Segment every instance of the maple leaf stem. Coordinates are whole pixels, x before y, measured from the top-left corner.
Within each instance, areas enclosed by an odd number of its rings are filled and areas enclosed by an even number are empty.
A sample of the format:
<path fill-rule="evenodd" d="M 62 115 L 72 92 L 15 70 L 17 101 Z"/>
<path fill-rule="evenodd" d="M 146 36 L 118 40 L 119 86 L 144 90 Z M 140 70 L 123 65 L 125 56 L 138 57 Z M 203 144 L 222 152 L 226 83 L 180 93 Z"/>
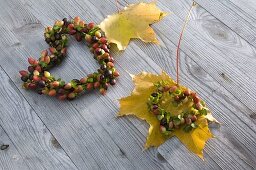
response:
<path fill-rule="evenodd" d="M 194 6 L 196 6 L 196 2 L 193 1 L 193 2 L 189 10 L 188 14 L 187 14 L 183 25 L 182 30 L 180 34 L 177 47 L 176 54 L 176 80 L 178 87 L 179 85 L 179 66 L 180 50 L 180 46 L 183 34 L 190 18 L 191 12 Z"/>

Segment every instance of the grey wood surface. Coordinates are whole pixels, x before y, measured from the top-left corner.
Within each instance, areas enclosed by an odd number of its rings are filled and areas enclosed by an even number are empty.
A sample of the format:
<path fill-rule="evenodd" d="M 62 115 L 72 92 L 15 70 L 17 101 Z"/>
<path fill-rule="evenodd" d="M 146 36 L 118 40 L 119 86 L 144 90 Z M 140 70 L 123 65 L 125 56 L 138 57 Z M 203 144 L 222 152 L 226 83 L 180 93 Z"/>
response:
<path fill-rule="evenodd" d="M 138 40 L 133 40 L 124 52 L 113 52 L 116 62 L 116 66 L 121 75 L 116 86 L 111 88 L 105 97 L 96 92 L 87 94 L 73 101 L 64 102 L 45 96 L 41 96 L 21 88 L 22 83 L 19 78 L 18 71 L 27 67 L 27 56 L 39 57 L 39 52 L 48 47 L 43 39 L 43 31 L 45 26 L 52 25 L 55 20 L 69 17 L 80 16 L 87 21 L 93 21 L 99 23 L 108 15 L 116 12 L 115 0 L 64 0 L 60 1 L 40 0 L 0 0 L 0 91 L 0 144 L 5 143 L 10 145 L 9 149 L 0 152 L 0 169 L 256 169 L 256 127 L 255 123 L 256 115 L 256 99 L 254 95 L 256 91 L 256 69 L 255 28 L 256 8 L 254 0 L 196 1 L 200 4 L 193 9 L 192 16 L 183 38 L 181 49 L 181 83 L 198 92 L 201 98 L 205 100 L 215 116 L 222 124 L 220 128 L 212 127 L 213 134 L 217 137 L 208 141 L 204 151 L 205 161 L 190 153 L 176 138 L 172 138 L 159 147 L 143 151 L 148 125 L 144 122 L 133 117 L 115 118 L 119 107 L 117 99 L 129 95 L 134 86 L 128 73 L 135 74 L 144 71 L 159 73 L 163 68 L 170 76 L 175 77 L 175 55 L 177 42 L 185 16 L 192 2 L 191 0 L 160 0 L 156 2 L 162 10 L 173 13 L 160 22 L 153 25 L 161 42 L 160 46 L 152 44 L 145 44 Z M 88 49 L 84 44 L 77 44 L 71 40 L 67 59 L 59 67 L 52 70 L 53 74 L 68 80 L 76 77 L 80 77 L 95 70 L 97 66 Z M 121 7 L 138 0 L 120 0 Z"/>

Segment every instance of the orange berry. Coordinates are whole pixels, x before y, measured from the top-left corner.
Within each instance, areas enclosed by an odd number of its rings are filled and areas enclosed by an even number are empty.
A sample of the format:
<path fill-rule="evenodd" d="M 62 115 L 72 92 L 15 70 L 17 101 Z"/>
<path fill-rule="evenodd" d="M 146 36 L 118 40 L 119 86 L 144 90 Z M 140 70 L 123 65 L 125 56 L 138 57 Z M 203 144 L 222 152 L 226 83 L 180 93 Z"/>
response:
<path fill-rule="evenodd" d="M 56 94 L 56 90 L 55 89 L 51 89 L 48 94 L 50 96 L 55 96 Z"/>

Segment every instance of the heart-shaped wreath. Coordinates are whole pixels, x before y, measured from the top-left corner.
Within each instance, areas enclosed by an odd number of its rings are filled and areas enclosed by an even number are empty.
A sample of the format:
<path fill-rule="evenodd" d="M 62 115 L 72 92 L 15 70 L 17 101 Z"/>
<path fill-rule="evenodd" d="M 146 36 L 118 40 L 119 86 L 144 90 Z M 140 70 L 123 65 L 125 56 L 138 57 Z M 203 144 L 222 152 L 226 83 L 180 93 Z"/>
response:
<path fill-rule="evenodd" d="M 37 60 L 31 57 L 27 59 L 29 63 L 28 71 L 22 69 L 19 73 L 21 74 L 21 80 L 24 81 L 23 87 L 26 89 L 31 89 L 35 90 L 40 94 L 46 94 L 50 96 L 57 96 L 61 100 L 69 99 L 73 99 L 81 93 L 89 90 L 99 88 L 101 94 L 105 94 L 107 90 L 109 85 L 116 85 L 116 80 L 115 78 L 119 76 L 119 74 L 114 67 L 114 60 L 110 53 L 110 47 L 108 41 L 103 32 L 100 28 L 93 23 L 89 23 L 87 24 L 78 17 L 76 17 L 70 21 L 65 18 L 61 21 L 56 21 L 53 27 L 47 27 L 44 34 L 45 40 L 50 46 L 49 50 L 50 54 L 49 55 L 48 50 L 42 50 L 39 60 Z M 97 60 L 100 65 L 98 71 L 88 75 L 80 79 L 74 79 L 67 83 L 65 83 L 61 78 L 57 79 L 48 72 L 49 69 L 61 63 L 61 61 L 65 58 L 67 50 L 68 34 L 74 35 L 77 41 L 79 42 L 85 39 L 91 51 L 94 55 L 94 59 Z"/>

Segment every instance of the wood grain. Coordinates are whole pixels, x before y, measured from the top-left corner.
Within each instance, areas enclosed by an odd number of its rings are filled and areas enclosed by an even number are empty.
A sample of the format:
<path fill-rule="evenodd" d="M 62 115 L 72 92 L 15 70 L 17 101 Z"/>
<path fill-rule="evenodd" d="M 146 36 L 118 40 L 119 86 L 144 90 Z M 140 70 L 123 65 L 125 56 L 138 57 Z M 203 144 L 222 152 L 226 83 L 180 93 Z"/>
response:
<path fill-rule="evenodd" d="M 251 10 L 249 13 L 252 13 L 252 10 L 254 11 L 254 16 L 251 15 L 243 11 L 241 11 L 240 6 L 237 6 L 230 1 L 228 0 L 211 0 L 207 1 L 201 0 L 196 0 L 197 4 L 198 3 L 204 8 L 217 18 L 224 23 L 229 27 L 235 32 L 242 37 L 249 43 L 255 47 L 256 47 L 256 39 L 255 34 L 256 36 L 255 17 L 255 8 L 256 10 L 255 2 L 246 1 L 246 2 L 251 8 L 244 7 L 243 9 Z M 241 2 L 240 0 L 239 4 L 241 4 L 245 3 L 245 1 Z"/>
<path fill-rule="evenodd" d="M 6 133 L 2 127 L 0 125 L 0 146 L 4 144 L 10 146 L 5 150 L 0 150 L 0 169 L 3 170 L 10 169 L 17 170 L 22 169 L 26 170 L 29 169 L 27 165 L 25 164 L 24 160 L 16 148 L 13 144 L 11 140 Z"/>
<path fill-rule="evenodd" d="M 1 68 L 0 71 L 1 80 L 0 85 L 0 98 L 1 96 L 0 105 L 1 109 L 0 114 L 1 114 L 0 123 L 1 125 L 7 133 L 13 143 L 12 147 L 17 148 L 19 153 L 21 153 L 21 158 L 26 164 L 31 169 L 76 169 L 74 165 L 69 158 L 65 153 L 60 146 L 56 147 L 53 143 L 53 138 L 49 131 L 38 117 L 30 106 L 27 102 L 23 97 L 17 88 Z"/>

